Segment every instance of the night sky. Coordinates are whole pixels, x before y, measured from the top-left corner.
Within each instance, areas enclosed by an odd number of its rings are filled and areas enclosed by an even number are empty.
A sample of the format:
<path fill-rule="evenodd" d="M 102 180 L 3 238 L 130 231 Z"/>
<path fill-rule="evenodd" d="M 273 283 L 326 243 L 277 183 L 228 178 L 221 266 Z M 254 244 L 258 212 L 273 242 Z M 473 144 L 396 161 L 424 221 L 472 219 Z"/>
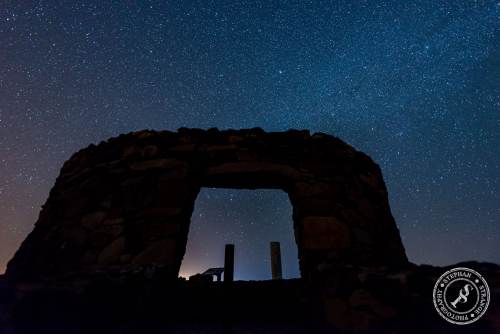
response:
<path fill-rule="evenodd" d="M 500 4 L 495 1 L 280 1 L 245 2 L 239 1 L 136 1 L 25 1 L 0 1 L 0 273 L 31 229 L 64 161 L 81 148 L 119 134 L 145 128 L 175 130 L 180 127 L 250 128 L 258 126 L 268 130 L 306 129 L 334 134 L 370 156 L 381 166 L 389 192 L 391 206 L 410 260 L 416 263 L 447 264 L 473 259 L 500 263 Z M 296 248 L 293 241 L 291 206 L 285 192 L 266 190 L 203 189 L 197 200 L 183 274 L 222 265 L 223 243 L 236 243 L 236 279 L 269 278 L 268 241 L 281 241 L 284 255 L 284 272 L 287 277 L 297 276 Z"/>

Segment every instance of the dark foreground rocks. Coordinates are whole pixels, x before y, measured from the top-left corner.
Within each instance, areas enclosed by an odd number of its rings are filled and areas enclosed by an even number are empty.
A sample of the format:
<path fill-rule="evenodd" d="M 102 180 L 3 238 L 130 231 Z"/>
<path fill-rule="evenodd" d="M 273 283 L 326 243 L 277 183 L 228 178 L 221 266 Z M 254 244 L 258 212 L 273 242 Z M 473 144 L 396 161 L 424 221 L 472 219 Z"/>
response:
<path fill-rule="evenodd" d="M 477 270 L 487 279 L 491 290 L 491 303 L 485 315 L 475 323 L 463 326 L 453 325 L 444 320 L 436 313 L 432 300 L 432 289 L 437 278 L 449 268 L 411 265 L 403 269 L 393 270 L 386 268 L 333 268 L 324 274 L 322 281 L 312 286 L 301 280 L 251 281 L 237 281 L 227 287 L 223 282 L 207 284 L 194 283 L 181 280 L 169 281 L 149 268 L 143 272 L 76 278 L 69 277 L 67 282 L 37 282 L 12 284 L 0 278 L 0 334 L 83 333 L 236 333 L 428 333 L 500 333 L 500 265 L 473 263 L 457 264 Z"/>

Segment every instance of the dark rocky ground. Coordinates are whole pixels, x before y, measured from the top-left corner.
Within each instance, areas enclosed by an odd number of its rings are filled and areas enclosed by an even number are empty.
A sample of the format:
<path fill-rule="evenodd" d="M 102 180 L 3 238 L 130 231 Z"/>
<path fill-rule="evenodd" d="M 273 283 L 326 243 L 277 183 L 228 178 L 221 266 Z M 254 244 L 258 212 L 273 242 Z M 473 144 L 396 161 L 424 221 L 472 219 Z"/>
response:
<path fill-rule="evenodd" d="M 246 333 L 250 332 L 257 333 L 305 333 L 312 325 L 310 311 L 301 282 L 297 280 L 246 282 L 236 282 L 228 287 L 219 282 L 208 284 L 195 284 L 183 281 L 173 282 L 145 281 L 141 279 L 100 279 L 79 287 L 59 286 L 47 286 L 41 287 L 34 284 L 25 284 L 14 289 L 4 284 L 2 289 L 3 307 L 3 325 L 1 333 Z"/>
<path fill-rule="evenodd" d="M 487 313 L 478 322 L 464 326 L 451 325 L 440 318 L 434 309 L 432 301 L 432 290 L 435 280 L 450 267 L 412 266 L 403 269 L 391 270 L 384 268 L 365 268 L 361 270 L 338 269 L 325 272 L 324 280 L 312 286 L 299 279 L 275 281 L 238 281 L 229 286 L 219 283 L 203 284 L 180 280 L 168 282 L 157 276 L 147 277 L 141 274 L 121 274 L 80 278 L 68 277 L 68 281 L 10 283 L 0 275 L 0 334 L 43 333 L 180 333 L 373 333 L 500 333 L 500 266 L 492 264 L 471 262 L 454 265 L 470 267 L 480 272 L 488 281 L 491 292 L 491 301 Z"/>

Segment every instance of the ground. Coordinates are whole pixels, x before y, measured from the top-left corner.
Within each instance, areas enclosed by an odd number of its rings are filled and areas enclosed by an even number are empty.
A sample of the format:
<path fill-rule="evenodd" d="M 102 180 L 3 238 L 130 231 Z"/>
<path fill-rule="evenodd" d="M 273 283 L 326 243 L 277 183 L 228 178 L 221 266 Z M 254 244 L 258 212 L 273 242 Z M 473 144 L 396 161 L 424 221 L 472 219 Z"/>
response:
<path fill-rule="evenodd" d="M 84 278 L 78 281 L 71 278 L 66 282 L 24 283 L 11 284 L 4 277 L 0 278 L 0 334 L 85 333 L 186 333 L 351 333 L 499 333 L 500 313 L 497 303 L 500 298 L 500 265 L 470 262 L 453 265 L 471 267 L 482 273 L 490 285 L 491 293 L 491 303 L 484 317 L 474 324 L 463 326 L 449 324 L 437 315 L 432 302 L 432 289 L 436 278 L 450 267 L 412 266 L 398 270 L 376 268 L 357 270 L 356 277 L 351 277 L 352 272 L 340 272 L 326 276 L 322 285 L 309 285 L 303 279 L 264 281 L 237 281 L 228 286 L 222 282 L 204 283 L 195 283 L 183 280 L 164 281 L 161 276 L 138 273 L 134 275 L 97 276 Z"/>

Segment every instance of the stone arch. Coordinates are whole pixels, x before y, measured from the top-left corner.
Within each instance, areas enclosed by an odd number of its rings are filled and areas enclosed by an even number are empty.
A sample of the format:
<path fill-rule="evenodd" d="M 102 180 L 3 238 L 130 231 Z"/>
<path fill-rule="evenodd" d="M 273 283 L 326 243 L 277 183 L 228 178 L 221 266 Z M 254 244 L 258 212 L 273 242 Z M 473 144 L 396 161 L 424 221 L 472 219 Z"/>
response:
<path fill-rule="evenodd" d="M 249 189 L 266 188 L 281 189 L 288 193 L 293 209 L 293 222 L 299 257 L 299 265 L 302 277 L 312 278 L 328 266 L 339 265 L 395 265 L 407 262 L 397 227 L 391 214 L 386 190 L 379 167 L 369 157 L 334 137 L 320 132 L 310 136 L 309 131 L 265 132 L 259 128 L 245 130 L 189 129 L 181 128 L 177 132 L 161 131 L 142 131 L 119 136 L 77 152 L 65 163 L 34 228 L 8 266 L 7 275 L 11 277 L 41 277 L 85 273 L 137 270 L 146 266 L 155 266 L 168 276 L 176 277 L 185 251 L 191 215 L 197 195 L 202 187 Z"/>

